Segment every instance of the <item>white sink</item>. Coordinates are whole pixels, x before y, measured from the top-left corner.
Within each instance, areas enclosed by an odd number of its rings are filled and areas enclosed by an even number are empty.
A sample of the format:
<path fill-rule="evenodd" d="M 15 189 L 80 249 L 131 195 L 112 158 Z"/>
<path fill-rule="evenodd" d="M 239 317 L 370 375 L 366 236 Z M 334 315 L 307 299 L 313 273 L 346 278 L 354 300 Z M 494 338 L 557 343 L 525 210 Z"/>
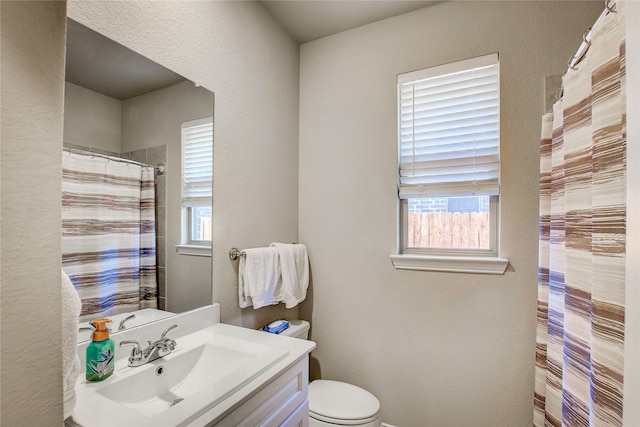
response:
<path fill-rule="evenodd" d="M 137 368 L 127 368 L 132 370 L 130 375 L 121 377 L 99 389 L 97 393 L 113 401 L 150 417 L 158 415 L 188 398 L 205 387 L 214 386 L 213 403 L 243 384 L 287 354 L 275 348 L 243 342 L 226 337 L 221 337 L 225 339 L 217 338 L 215 343 L 205 343 L 181 352 L 177 349 L 172 355 Z"/>
<path fill-rule="evenodd" d="M 214 333 L 205 329 L 176 339 L 177 347 L 171 354 L 139 367 L 127 367 L 127 357 L 117 360 L 114 374 L 103 382 L 91 383 L 81 379 L 76 386 L 77 404 L 90 410 L 75 413 L 87 425 L 120 425 L 123 419 L 136 425 L 180 425 L 188 423 L 188 419 L 217 404 L 288 355 L 286 349 Z M 119 350 L 128 353 L 128 348 L 124 348 Z"/>

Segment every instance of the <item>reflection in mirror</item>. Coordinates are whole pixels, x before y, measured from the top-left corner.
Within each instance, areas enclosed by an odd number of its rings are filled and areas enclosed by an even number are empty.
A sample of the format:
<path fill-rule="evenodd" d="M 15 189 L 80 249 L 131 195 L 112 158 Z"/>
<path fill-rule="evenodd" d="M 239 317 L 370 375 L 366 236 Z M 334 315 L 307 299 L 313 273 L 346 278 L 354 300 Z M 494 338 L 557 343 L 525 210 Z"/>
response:
<path fill-rule="evenodd" d="M 196 308 L 211 303 L 211 257 L 176 253 L 175 246 L 184 244 L 199 245 L 200 250 L 187 253 L 210 255 L 211 194 L 206 194 L 195 202 L 182 197 L 183 127 L 190 123 L 209 123 L 206 134 L 213 141 L 214 94 L 162 66 L 68 18 L 64 121 L 62 240 L 62 267 L 72 281 L 82 300 L 79 341 L 90 339 L 92 328 L 88 322 L 99 317 L 109 317 L 111 330 L 115 332 Z M 210 148 L 196 155 L 210 176 L 212 169 L 212 153 Z M 195 240 L 188 228 L 195 221 L 201 232 Z M 198 211 L 201 215 L 194 220 L 191 211 Z"/>

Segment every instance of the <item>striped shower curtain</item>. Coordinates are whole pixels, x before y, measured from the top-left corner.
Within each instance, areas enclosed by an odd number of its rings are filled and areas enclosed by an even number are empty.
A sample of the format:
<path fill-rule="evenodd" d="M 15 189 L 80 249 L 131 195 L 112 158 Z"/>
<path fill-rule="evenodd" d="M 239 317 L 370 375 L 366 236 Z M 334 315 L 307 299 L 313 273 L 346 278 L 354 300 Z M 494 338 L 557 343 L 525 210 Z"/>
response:
<path fill-rule="evenodd" d="M 617 3 L 617 13 L 609 13 L 593 27 L 590 48 L 584 60 L 563 77 L 563 98 L 554 105 L 553 112 L 543 117 L 541 153 L 538 306 L 538 322 L 536 350 L 534 426 L 621 426 L 623 410 L 623 362 L 624 330 L 626 181 L 625 86 L 625 54 L 623 4 Z"/>
<path fill-rule="evenodd" d="M 65 152 L 63 156 L 62 201 L 62 266 L 72 281 L 82 300 L 81 321 L 147 308 L 157 308 L 154 169 L 93 156 Z"/>

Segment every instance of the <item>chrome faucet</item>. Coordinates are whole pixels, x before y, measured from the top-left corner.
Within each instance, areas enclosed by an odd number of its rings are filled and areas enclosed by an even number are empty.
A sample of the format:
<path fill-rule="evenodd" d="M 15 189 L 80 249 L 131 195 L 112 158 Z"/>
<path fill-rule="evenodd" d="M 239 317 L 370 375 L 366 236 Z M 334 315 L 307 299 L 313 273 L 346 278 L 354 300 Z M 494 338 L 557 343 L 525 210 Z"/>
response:
<path fill-rule="evenodd" d="M 142 349 L 138 341 L 132 340 L 120 341 L 120 348 L 124 345 L 133 345 L 134 347 L 128 360 L 128 367 L 138 367 L 170 354 L 176 347 L 176 341 L 166 337 L 167 333 L 178 326 L 175 324 L 165 330 L 162 334 L 160 339 L 154 342 L 148 341 L 148 346 L 144 349 Z"/>
<path fill-rule="evenodd" d="M 136 317 L 135 314 L 132 314 L 121 320 L 119 324 L 118 331 L 121 331 L 126 329 L 125 322 Z"/>

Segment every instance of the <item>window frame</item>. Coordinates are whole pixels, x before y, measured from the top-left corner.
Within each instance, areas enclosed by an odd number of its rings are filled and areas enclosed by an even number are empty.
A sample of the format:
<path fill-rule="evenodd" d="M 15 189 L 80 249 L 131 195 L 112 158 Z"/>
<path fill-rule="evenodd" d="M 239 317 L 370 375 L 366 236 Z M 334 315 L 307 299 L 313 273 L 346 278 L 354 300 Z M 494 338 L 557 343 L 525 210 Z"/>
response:
<path fill-rule="evenodd" d="M 194 229 L 195 225 L 194 223 L 195 213 L 195 208 L 199 206 L 190 206 L 183 208 L 187 210 L 186 211 L 186 238 L 186 245 L 196 245 L 211 246 L 211 240 L 201 240 L 193 239 L 193 235 L 196 234 Z"/>
<path fill-rule="evenodd" d="M 181 123 L 180 158 L 181 205 L 181 244 L 176 245 L 177 252 L 183 255 L 211 256 L 211 250 L 212 240 L 204 240 L 192 239 L 195 233 L 194 226 L 194 220 L 196 204 L 185 205 L 184 196 L 184 180 L 185 166 L 184 159 L 185 147 L 184 130 L 188 128 L 202 125 L 209 124 L 213 127 L 213 116 L 201 118 Z M 212 156 L 211 161 L 213 166 L 213 128 L 212 130 Z M 213 174 L 211 177 L 211 187 L 213 187 Z"/>
<path fill-rule="evenodd" d="M 409 199 L 399 199 L 400 207 L 400 254 L 427 255 L 455 256 L 486 257 L 497 257 L 499 252 L 498 250 L 499 238 L 499 196 L 489 196 L 490 228 L 494 231 L 490 233 L 490 249 L 484 249 L 441 248 L 431 247 L 426 248 L 416 247 L 410 247 L 407 245 L 408 241 L 408 203 Z M 441 197 L 446 198 L 447 196 Z"/>
<path fill-rule="evenodd" d="M 413 247 L 408 246 L 409 237 L 408 232 L 409 199 L 421 198 L 421 196 L 400 198 L 401 134 L 402 130 L 400 125 L 401 115 L 400 89 L 402 84 L 419 81 L 427 78 L 446 75 L 461 71 L 471 70 L 475 67 L 464 68 L 458 63 L 472 63 L 476 58 L 450 63 L 398 75 L 397 90 L 397 114 L 398 176 L 398 222 L 397 254 L 389 256 L 396 269 L 442 271 L 493 274 L 504 274 L 508 265 L 508 259 L 499 257 L 500 227 L 499 213 L 500 209 L 500 195 L 490 195 L 489 211 L 490 215 L 490 249 L 429 248 Z M 500 70 L 498 54 L 491 54 L 498 65 L 498 102 L 500 102 Z M 450 193 L 438 195 L 424 195 L 423 198 L 440 197 L 445 198 L 460 197 L 460 194 Z M 498 104 L 498 136 L 500 133 L 500 104 Z M 411 80 L 406 79 L 408 75 L 421 76 Z"/>

